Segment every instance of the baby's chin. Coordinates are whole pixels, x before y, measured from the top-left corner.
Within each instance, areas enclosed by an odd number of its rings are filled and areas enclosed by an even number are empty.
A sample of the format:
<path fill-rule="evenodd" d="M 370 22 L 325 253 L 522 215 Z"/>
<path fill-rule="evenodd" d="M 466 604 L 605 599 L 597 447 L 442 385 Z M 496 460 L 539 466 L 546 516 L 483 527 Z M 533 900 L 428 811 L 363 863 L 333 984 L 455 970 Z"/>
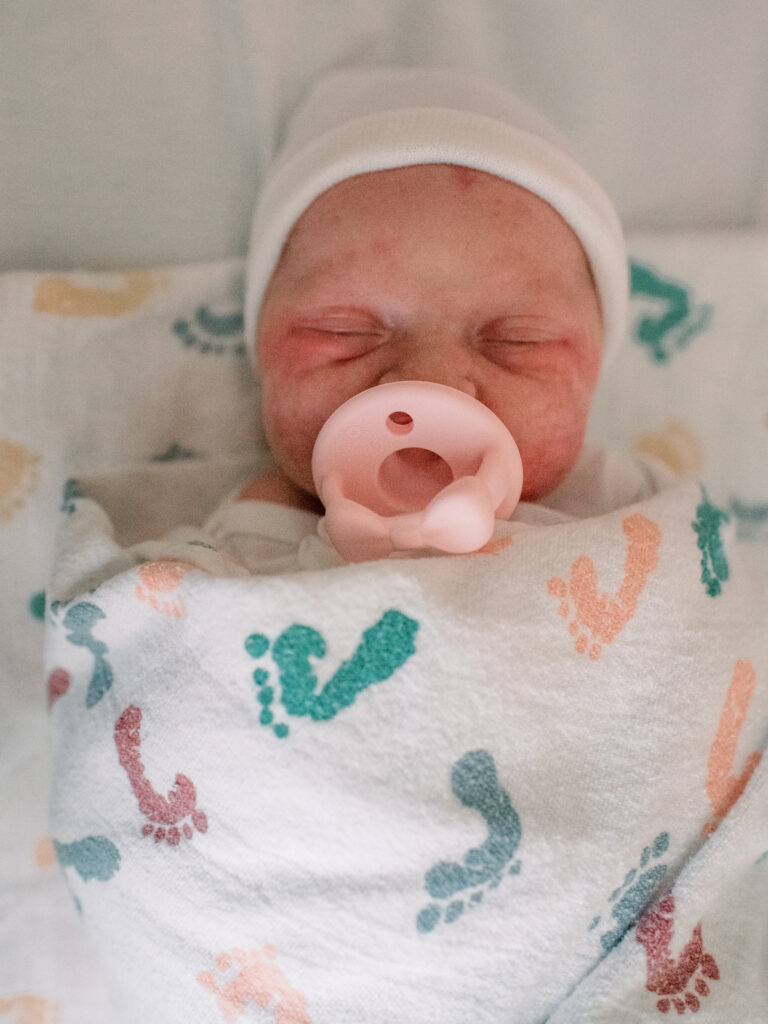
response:
<path fill-rule="evenodd" d="M 574 467 L 577 460 L 575 459 L 561 466 L 555 471 L 541 472 L 534 469 L 526 473 L 526 465 L 524 459 L 523 486 L 520 500 L 525 502 L 532 503 L 542 502 L 564 482 Z"/>

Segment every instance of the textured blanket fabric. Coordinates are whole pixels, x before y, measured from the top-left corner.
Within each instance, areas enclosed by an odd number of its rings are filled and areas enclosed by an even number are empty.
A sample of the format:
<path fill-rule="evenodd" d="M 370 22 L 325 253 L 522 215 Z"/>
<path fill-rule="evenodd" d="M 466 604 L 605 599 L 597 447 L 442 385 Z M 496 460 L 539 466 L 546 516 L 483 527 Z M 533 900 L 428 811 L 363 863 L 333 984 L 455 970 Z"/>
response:
<path fill-rule="evenodd" d="M 47 615 L 47 667 L 55 763 L 54 846 L 111 989 L 114 1021 L 273 1020 L 288 1024 L 430 1024 L 645 1021 L 688 1010 L 709 1021 L 763 1021 L 768 1013 L 765 973 L 768 883 L 768 780 L 763 756 L 768 726 L 768 651 L 765 578 L 731 541 L 723 516 L 697 485 L 685 484 L 611 515 L 547 526 L 504 524 L 485 551 L 470 556 L 398 559 L 269 578 L 251 576 L 211 548 L 200 531 L 177 531 L 170 540 L 125 548 L 106 511 L 74 485 L 65 504 Z"/>

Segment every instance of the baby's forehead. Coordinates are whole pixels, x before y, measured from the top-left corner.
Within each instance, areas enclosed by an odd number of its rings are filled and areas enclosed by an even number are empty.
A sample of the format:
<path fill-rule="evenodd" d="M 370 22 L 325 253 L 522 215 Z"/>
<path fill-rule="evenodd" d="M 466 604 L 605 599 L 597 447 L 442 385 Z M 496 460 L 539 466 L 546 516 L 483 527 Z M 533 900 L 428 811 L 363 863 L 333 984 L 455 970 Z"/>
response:
<path fill-rule="evenodd" d="M 471 260 L 471 235 L 482 237 L 484 230 L 494 228 L 501 216 L 509 227 L 509 245 L 533 247 L 537 263 L 557 262 L 556 257 L 566 253 L 586 269 L 591 285 L 596 286 L 591 266 L 579 237 L 556 209 L 537 194 L 512 181 L 472 166 L 444 163 L 405 165 L 351 176 L 338 182 L 315 198 L 296 220 L 286 239 L 276 270 L 290 258 L 301 258 L 320 238 L 327 249 L 336 239 L 342 246 L 350 235 L 357 235 L 359 241 L 389 237 L 410 238 L 414 246 L 419 246 L 423 231 L 429 234 L 436 225 L 449 220 L 457 225 L 455 242 L 458 257 L 463 253 Z"/>

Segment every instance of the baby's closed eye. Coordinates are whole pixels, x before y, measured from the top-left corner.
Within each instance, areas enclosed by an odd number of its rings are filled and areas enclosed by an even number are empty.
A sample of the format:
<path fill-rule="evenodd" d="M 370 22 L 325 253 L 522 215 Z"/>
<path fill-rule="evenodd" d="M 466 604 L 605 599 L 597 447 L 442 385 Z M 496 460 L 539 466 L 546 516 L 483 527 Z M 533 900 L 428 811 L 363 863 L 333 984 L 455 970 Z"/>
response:
<path fill-rule="evenodd" d="M 349 358 L 362 354 L 378 346 L 387 337 L 387 331 L 384 325 L 375 320 L 364 315 L 329 314 L 300 320 L 294 326 L 291 332 L 295 339 L 311 345 L 320 347 L 330 355 L 338 354 L 341 358 Z"/>
<path fill-rule="evenodd" d="M 485 327 L 476 338 L 475 345 L 491 361 L 504 364 L 535 360 L 550 356 L 568 342 L 568 333 L 561 324 L 545 323 L 539 324 L 511 323 L 498 326 Z"/>

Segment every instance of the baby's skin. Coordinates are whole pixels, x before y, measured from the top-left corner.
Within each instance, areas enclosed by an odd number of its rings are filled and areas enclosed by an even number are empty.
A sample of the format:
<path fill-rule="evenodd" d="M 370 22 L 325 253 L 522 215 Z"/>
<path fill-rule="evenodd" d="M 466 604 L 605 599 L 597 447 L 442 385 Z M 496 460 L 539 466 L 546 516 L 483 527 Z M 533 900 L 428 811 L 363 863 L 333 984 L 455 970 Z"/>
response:
<path fill-rule="evenodd" d="M 315 199 L 295 224 L 266 292 L 259 317 L 256 346 L 264 428 L 277 468 L 244 487 L 241 498 L 272 501 L 322 513 L 311 475 L 311 452 L 322 425 L 338 406 L 364 389 L 392 381 L 425 380 L 460 389 L 483 403 L 503 421 L 519 446 L 524 472 L 523 501 L 545 498 L 565 477 L 579 456 L 603 352 L 601 313 L 587 258 L 575 233 L 548 203 L 525 189 L 487 173 L 453 165 L 435 163 L 373 172 L 346 179 Z"/>

